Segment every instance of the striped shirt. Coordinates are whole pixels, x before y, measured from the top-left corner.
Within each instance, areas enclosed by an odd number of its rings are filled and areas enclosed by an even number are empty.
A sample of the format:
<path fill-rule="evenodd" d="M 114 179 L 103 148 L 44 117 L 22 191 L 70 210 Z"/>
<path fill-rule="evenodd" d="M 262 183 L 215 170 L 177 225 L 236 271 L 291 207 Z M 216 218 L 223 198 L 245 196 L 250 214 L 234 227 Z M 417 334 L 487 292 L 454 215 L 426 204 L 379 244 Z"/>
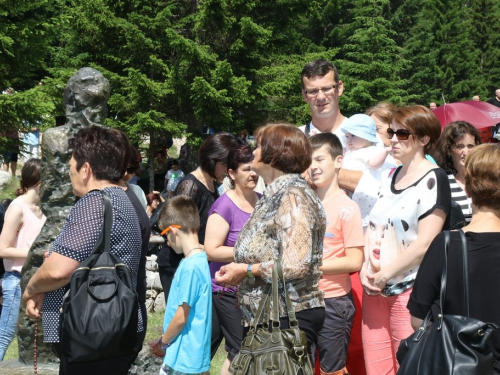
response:
<path fill-rule="evenodd" d="M 470 198 L 466 196 L 465 192 L 458 184 L 453 174 L 449 174 L 448 176 L 451 192 L 452 198 L 456 203 L 460 205 L 464 216 L 467 223 L 471 221 L 472 215 L 472 202 Z"/>

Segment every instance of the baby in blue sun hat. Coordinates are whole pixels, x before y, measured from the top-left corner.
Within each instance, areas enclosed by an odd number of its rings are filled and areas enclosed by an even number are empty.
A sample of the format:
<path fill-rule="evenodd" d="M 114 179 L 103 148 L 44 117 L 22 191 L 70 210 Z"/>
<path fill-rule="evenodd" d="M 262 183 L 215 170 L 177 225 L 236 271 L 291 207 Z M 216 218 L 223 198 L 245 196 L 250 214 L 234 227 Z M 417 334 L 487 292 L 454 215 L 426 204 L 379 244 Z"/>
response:
<path fill-rule="evenodd" d="M 376 125 L 374 121 L 370 116 L 363 114 L 355 114 L 348 119 L 342 129 L 345 134 L 347 149 L 343 160 L 343 169 L 364 171 L 368 169 L 378 169 L 382 167 L 385 162 L 387 157 L 391 151 L 391 147 L 379 147 L 375 146 L 377 139 Z"/>

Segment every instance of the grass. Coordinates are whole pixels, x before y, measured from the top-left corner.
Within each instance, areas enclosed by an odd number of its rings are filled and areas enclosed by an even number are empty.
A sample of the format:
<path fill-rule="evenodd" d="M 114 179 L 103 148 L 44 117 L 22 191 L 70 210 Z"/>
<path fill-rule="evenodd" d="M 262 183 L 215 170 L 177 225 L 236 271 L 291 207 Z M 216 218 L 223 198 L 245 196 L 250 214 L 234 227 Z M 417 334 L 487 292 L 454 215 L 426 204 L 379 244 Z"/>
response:
<path fill-rule="evenodd" d="M 155 341 L 159 338 L 163 331 L 163 322 L 164 312 L 157 312 L 155 313 L 148 314 L 148 327 L 145 342 Z M 220 375 L 220 370 L 226 358 L 227 354 L 224 348 L 225 346 L 223 341 L 220 346 L 216 354 L 211 362 L 210 375 Z M 14 359 L 18 359 L 18 346 L 17 339 L 14 339 L 6 352 L 4 360 Z"/>

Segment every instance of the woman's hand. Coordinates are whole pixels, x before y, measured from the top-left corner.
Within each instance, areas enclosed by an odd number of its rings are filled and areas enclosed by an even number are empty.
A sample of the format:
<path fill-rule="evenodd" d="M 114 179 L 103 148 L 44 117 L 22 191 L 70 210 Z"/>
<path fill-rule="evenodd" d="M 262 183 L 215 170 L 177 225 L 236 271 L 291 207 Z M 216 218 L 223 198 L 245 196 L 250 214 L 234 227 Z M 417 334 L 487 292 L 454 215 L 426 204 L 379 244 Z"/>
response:
<path fill-rule="evenodd" d="M 359 273 L 360 280 L 363 288 L 366 293 L 370 296 L 375 296 L 380 295 L 382 289 L 379 288 L 375 285 L 374 280 L 374 275 L 372 275 L 368 272 L 366 264 L 365 263 Z"/>
<path fill-rule="evenodd" d="M 215 279 L 217 283 L 223 286 L 235 286 L 240 285 L 247 275 L 247 265 L 240 263 L 233 263 L 228 264 L 221 267 L 219 271 L 217 271 L 215 275 Z"/>
<path fill-rule="evenodd" d="M 44 293 L 39 294 L 35 295 L 34 296 L 26 300 L 26 314 L 29 319 L 36 319 L 40 318 L 44 297 Z"/>

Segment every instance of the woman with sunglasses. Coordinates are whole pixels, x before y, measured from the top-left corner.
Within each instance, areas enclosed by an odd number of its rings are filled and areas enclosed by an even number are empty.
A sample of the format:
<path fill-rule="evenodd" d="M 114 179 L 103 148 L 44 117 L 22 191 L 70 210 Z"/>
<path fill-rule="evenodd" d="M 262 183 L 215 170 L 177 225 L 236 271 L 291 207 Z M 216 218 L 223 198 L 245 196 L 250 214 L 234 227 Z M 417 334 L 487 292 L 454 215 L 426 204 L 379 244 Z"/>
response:
<path fill-rule="evenodd" d="M 227 165 L 231 188 L 224 194 L 216 200 L 210 210 L 206 229 L 205 250 L 210 261 L 210 270 L 212 282 L 213 309 L 212 316 L 212 357 L 214 356 L 223 338 L 225 339 L 225 347 L 228 354 L 221 370 L 221 375 L 226 375 L 230 374 L 228 370 L 231 361 L 240 350 L 241 342 L 244 336 L 243 328 L 241 324 L 242 316 L 238 307 L 237 294 L 237 288 L 226 288 L 218 284 L 215 280 L 215 273 L 220 270 L 221 266 L 234 261 L 233 249 L 241 229 L 249 219 L 260 197 L 254 190 L 259 176 L 251 169 L 253 157 L 252 148 L 247 144 L 242 144 L 229 153 Z"/>
<path fill-rule="evenodd" d="M 406 307 L 418 267 L 432 240 L 442 230 L 450 211 L 451 201 L 450 189 L 446 173 L 425 158 L 425 154 L 429 152 L 439 139 L 441 127 L 436 117 L 428 108 L 421 106 L 409 106 L 396 109 L 391 126 L 387 130 L 387 135 L 391 142 L 393 156 L 403 164 L 387 172 L 383 180 L 378 199 L 370 214 L 368 227 L 366 232 L 365 259 L 360 275 L 364 291 L 363 296 L 363 321 L 362 336 L 367 375 L 396 374 L 398 366 L 395 355 L 401 340 L 413 333 L 410 314 Z"/>
<path fill-rule="evenodd" d="M 0 319 L 0 361 L 2 361 L 7 350 L 17 331 L 16 327 L 21 299 L 21 270 L 28 254 L 29 249 L 44 225 L 46 218 L 39 206 L 40 199 L 41 159 L 29 159 L 22 168 L 20 188 L 16 190 L 17 198 L 12 201 L 5 215 L 4 226 L 0 238 L 0 256 L 3 260 L 5 271 L 2 284 L 3 292 L 3 306 Z"/>
<path fill-rule="evenodd" d="M 466 222 L 470 222 L 472 218 L 472 202 L 465 192 L 465 158 L 473 148 L 481 144 L 481 140 L 479 131 L 466 121 L 457 121 L 449 124 L 444 128 L 434 153 L 434 157 L 438 165 L 445 170 L 448 175 L 452 199 L 460 206 Z"/>

